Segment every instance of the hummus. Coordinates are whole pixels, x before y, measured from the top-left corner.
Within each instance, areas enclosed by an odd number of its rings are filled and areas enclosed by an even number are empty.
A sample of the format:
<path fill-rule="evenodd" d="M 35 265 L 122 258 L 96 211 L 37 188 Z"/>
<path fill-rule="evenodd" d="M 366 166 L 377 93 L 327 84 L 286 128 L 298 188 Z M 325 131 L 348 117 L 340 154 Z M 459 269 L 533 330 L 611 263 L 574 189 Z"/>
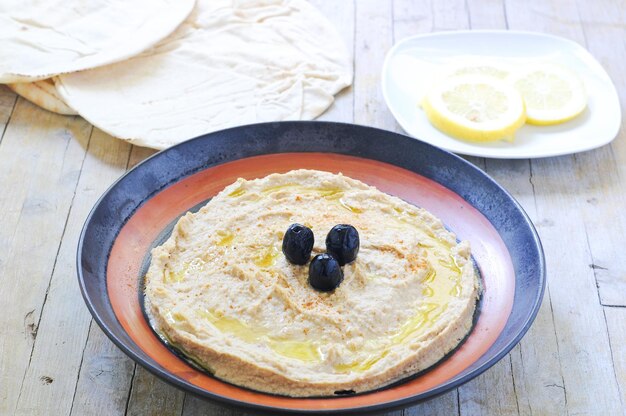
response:
<path fill-rule="evenodd" d="M 240 179 L 227 187 L 196 213 L 188 213 L 179 220 L 167 241 L 152 251 L 152 259 L 145 281 L 146 310 L 157 333 L 201 366 L 223 380 L 260 391 L 291 396 L 315 396 L 367 391 L 390 384 L 434 365 L 459 344 L 471 329 L 479 288 L 478 278 L 470 258 L 469 243 L 460 241 L 432 214 L 351 178 L 320 171 L 299 170 L 248 181 Z M 312 256 L 324 251 L 326 234 L 335 224 L 352 224 L 359 231 L 361 244 L 356 260 L 343 266 L 344 282 L 331 293 L 315 291 L 308 283 L 308 265 L 291 265 L 281 251 L 282 238 L 289 225 L 298 222 L 311 228 L 316 236 Z"/>

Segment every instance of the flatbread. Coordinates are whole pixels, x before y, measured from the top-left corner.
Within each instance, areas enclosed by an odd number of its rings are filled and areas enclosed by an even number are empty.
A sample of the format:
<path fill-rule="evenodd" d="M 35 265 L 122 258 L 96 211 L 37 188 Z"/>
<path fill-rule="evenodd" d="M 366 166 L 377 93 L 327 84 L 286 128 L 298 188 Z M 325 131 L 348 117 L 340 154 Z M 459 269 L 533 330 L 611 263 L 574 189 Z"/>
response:
<path fill-rule="evenodd" d="M 334 100 L 333 95 L 352 83 L 352 59 L 336 29 L 320 12 L 304 0 L 198 0 L 196 8 L 176 32 L 153 48 L 132 59 L 102 68 L 59 76 L 55 80 L 59 92 L 68 104 L 94 125 L 116 137 L 128 140 L 134 144 L 161 149 L 208 132 L 238 125 L 267 121 L 311 119 L 322 113 Z"/>
<path fill-rule="evenodd" d="M 58 94 L 54 84 L 50 78 L 45 80 L 28 83 L 22 83 L 6 84 L 9 88 L 19 95 L 31 102 L 42 108 L 52 112 L 64 115 L 77 115 L 78 113 L 66 104 Z"/>
<path fill-rule="evenodd" d="M 47 78 L 59 74 L 88 69 L 112 63 L 134 56 L 149 48 L 173 32 L 192 10 L 195 0 L 23 0 L 3 0 L 0 4 L 0 83 L 30 82 Z"/>

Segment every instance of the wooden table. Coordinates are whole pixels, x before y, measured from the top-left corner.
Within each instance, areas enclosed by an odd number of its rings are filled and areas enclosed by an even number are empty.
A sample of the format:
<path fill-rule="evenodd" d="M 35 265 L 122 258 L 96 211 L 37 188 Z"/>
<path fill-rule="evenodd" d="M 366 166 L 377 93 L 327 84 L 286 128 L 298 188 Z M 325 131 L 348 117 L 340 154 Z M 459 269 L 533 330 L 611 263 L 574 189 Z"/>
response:
<path fill-rule="evenodd" d="M 49 415 L 201 415 L 240 415 L 193 397 L 158 380 L 119 351 L 93 322 L 81 298 L 76 278 L 75 255 L 80 228 L 94 202 L 115 179 L 154 151 L 133 146 L 104 134 L 80 117 L 61 116 L 39 109 L 0 86 L 0 414 Z M 616 415 L 626 413 L 626 206 L 626 131 L 623 127 L 614 143 L 586 153 L 554 158 L 527 160 L 491 160 L 467 158 L 511 191 L 534 221 L 544 245 L 548 270 L 548 286 L 541 309 L 532 328 L 513 351 L 483 375 L 457 389 L 424 404 L 389 414 L 494 415 Z M 606 68 L 618 88 L 622 107 L 626 102 L 626 1 L 470 0 L 317 0 L 313 2 L 333 20 L 355 53 L 355 86 L 341 94 L 322 119 L 345 121 L 401 131 L 385 105 L 380 90 L 380 73 L 384 55 L 396 40 L 416 33 L 461 29 L 511 29 L 547 32 L 569 38 L 587 47 Z"/>

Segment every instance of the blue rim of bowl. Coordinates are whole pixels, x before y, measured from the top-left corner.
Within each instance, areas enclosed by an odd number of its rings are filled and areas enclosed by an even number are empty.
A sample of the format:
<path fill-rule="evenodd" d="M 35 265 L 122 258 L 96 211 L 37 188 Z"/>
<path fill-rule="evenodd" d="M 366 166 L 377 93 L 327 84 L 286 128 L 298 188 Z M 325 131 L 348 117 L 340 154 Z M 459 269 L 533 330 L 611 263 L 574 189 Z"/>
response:
<path fill-rule="evenodd" d="M 147 370 L 168 383 L 196 396 L 230 407 L 269 414 L 368 414 L 404 408 L 441 395 L 475 378 L 497 363 L 517 345 L 532 325 L 541 305 L 546 285 L 546 267 L 544 251 L 537 232 L 530 218 L 513 196 L 482 170 L 455 154 L 402 134 L 367 126 L 346 123 L 314 121 L 286 121 L 253 124 L 234 127 L 210 133 L 193 138 L 156 153 L 142 161 L 115 181 L 99 198 L 89 213 L 82 228 L 77 247 L 76 265 L 81 294 L 92 316 L 109 339 L 128 356 Z M 258 129 L 300 130 L 315 127 L 355 131 L 360 133 L 391 137 L 404 141 L 405 146 L 422 148 L 439 157 L 448 158 L 475 173 L 501 194 L 517 213 L 530 234 L 532 246 L 536 251 L 536 262 L 537 284 L 534 298 L 515 335 L 502 345 L 497 347 L 491 358 L 465 374 L 461 374 L 426 392 L 393 401 L 342 409 L 331 409 L 309 410 L 267 406 L 236 400 L 213 393 L 176 378 L 149 358 L 142 356 L 126 344 L 98 310 L 89 294 L 82 266 L 86 236 L 98 210 L 116 188 L 138 171 L 171 152 L 203 141 L 239 133 L 249 134 Z M 175 178 L 155 189 L 128 212 L 118 226 L 107 250 L 106 261 L 109 256 L 112 245 L 123 226 L 141 205 L 162 190 L 186 177 L 213 166 L 243 158 L 275 153 L 298 152 L 319 152 L 334 153 L 376 160 L 398 166 L 417 173 L 445 186 L 474 206 L 474 202 L 439 180 L 436 175 L 430 176 L 382 158 L 365 156 L 357 150 L 340 152 L 317 149 L 296 150 L 291 148 L 278 150 L 270 146 L 266 149 L 230 159 L 218 154 L 217 161 L 179 173 Z M 487 354 L 497 344 L 512 319 L 510 315 L 505 327 L 496 341 L 479 360 Z M 104 289 L 107 306 L 112 307 Z M 106 264 L 102 281 L 106 284 Z M 514 307 L 518 296 L 516 284 Z M 116 325 L 121 326 L 114 314 Z M 130 343 L 138 347 L 129 337 Z"/>

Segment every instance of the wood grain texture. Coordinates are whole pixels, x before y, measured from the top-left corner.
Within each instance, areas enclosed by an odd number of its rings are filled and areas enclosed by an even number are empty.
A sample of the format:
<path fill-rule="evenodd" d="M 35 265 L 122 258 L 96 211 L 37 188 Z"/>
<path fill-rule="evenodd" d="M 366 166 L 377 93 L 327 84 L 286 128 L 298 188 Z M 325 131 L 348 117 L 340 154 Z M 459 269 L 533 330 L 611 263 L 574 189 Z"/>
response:
<path fill-rule="evenodd" d="M 460 414 L 459 397 L 458 389 L 454 389 L 454 390 L 420 404 L 408 408 L 404 410 L 404 416 L 442 415 L 451 416 Z"/>
<path fill-rule="evenodd" d="M 394 44 L 405 38 L 423 33 L 428 33 L 433 30 L 434 22 L 434 18 L 432 12 L 432 0 L 393 0 L 393 34 Z"/>
<path fill-rule="evenodd" d="M 82 356 L 82 361 L 74 396 L 71 411 L 71 416 L 80 416 L 123 415 L 126 410 L 132 378 L 135 367 L 135 363 L 110 341 L 92 319 L 85 349 Z"/>
<path fill-rule="evenodd" d="M 520 343 L 510 354 L 513 372 L 513 379 L 519 412 L 523 415 L 528 414 L 566 415 L 565 396 L 555 327 L 552 315 L 551 296 L 549 288 L 546 288 L 542 305 L 532 326 Z M 516 198 L 534 223 L 542 227 L 544 223 L 537 219 L 536 203 L 530 162 L 526 160 L 508 160 L 488 159 L 486 165 L 486 171 Z"/>
<path fill-rule="evenodd" d="M 592 267 L 599 289 L 600 298 L 603 305 L 613 305 L 626 306 L 626 256 L 614 256 L 615 247 L 622 245 L 623 236 L 626 229 L 626 214 L 624 216 L 626 180 L 626 129 L 623 122 L 618 136 L 610 145 L 594 151 L 581 154 L 576 156 L 577 171 L 576 180 L 581 181 L 580 188 L 582 207 L 585 214 L 586 230 L 593 259 Z M 626 48 L 623 43 L 626 38 L 626 3 L 604 0 L 591 2 L 577 1 L 586 46 L 606 69 L 617 88 L 622 109 L 626 108 L 626 75 L 623 70 L 626 60 Z"/>
<path fill-rule="evenodd" d="M 141 416 L 145 415 L 164 416 L 177 416 L 181 415 L 185 398 L 185 393 L 165 383 L 141 367 L 137 365 L 134 377 L 126 415 L 131 416 Z"/>
<path fill-rule="evenodd" d="M 202 415 L 221 416 L 243 416 L 245 413 L 214 404 L 189 394 L 186 394 L 182 416 L 198 416 Z"/>
<path fill-rule="evenodd" d="M 626 308 L 616 308 L 606 307 L 604 310 L 609 332 L 610 343 L 613 360 L 613 369 L 618 383 L 620 394 L 620 402 L 624 416 L 626 414 L 626 352 L 623 350 L 626 345 Z"/>
<path fill-rule="evenodd" d="M 217 406 L 167 385 L 139 367 L 114 346 L 90 318 L 81 300 L 75 281 L 74 251 L 78 232 L 89 209 L 101 192 L 126 170 L 153 154 L 154 150 L 132 146 L 104 135 L 79 117 L 63 117 L 38 109 L 0 84 L 0 268 L 0 309 L 9 312 L 0 316 L 0 414 L 121 415 L 242 416 L 248 414 Z M 493 368 L 458 389 L 424 403 L 386 416 L 449 415 L 525 415 L 626 414 L 626 256 L 621 255 L 626 226 L 626 130 L 623 123 L 618 138 L 606 147 L 572 156 L 532 160 L 489 160 L 471 157 L 465 158 L 488 172 L 517 198 L 535 224 L 542 239 L 548 263 L 548 288 L 534 324 L 519 345 Z M 380 87 L 380 74 L 384 57 L 393 43 L 407 36 L 439 30 L 490 29 L 536 30 L 563 36 L 585 45 L 607 70 L 616 85 L 622 107 L 626 109 L 626 2 L 622 0 L 505 0 L 311 0 L 334 23 L 354 56 L 355 71 L 354 86 L 343 91 L 320 120 L 354 122 L 402 132 L 386 107 Z"/>
<path fill-rule="evenodd" d="M 158 152 L 156 150 L 149 148 L 136 146 L 132 146 L 132 148 L 129 159 L 128 164 L 128 169 L 132 168 L 140 162 L 153 155 Z"/>
<path fill-rule="evenodd" d="M 355 72 L 353 89 L 354 93 L 354 123 L 363 124 L 393 130 L 396 126 L 395 120 L 389 111 L 385 106 L 380 83 L 381 70 L 385 55 L 392 45 L 393 39 L 392 0 L 360 0 L 356 2 L 355 19 L 356 30 L 355 37 Z"/>
<path fill-rule="evenodd" d="M 626 187 L 616 168 L 616 162 L 610 145 L 574 156 L 574 170 L 571 180 L 576 182 L 578 205 L 583 217 L 584 227 L 582 231 L 586 234 L 591 257 L 588 266 L 593 273 L 598 287 L 600 303 L 607 306 L 626 306 L 626 255 L 615 256 L 615 248 L 623 244 L 626 227 L 626 216 L 624 212 L 626 205 L 626 197 L 623 191 Z"/>
<path fill-rule="evenodd" d="M 467 0 L 467 4 L 469 16 L 469 26 L 474 30 L 488 29 L 491 30 L 502 30 L 507 29 L 506 12 L 505 5 L 503 0 Z"/>
<path fill-rule="evenodd" d="M 76 387 L 71 411 L 71 415 L 101 415 L 104 408 L 107 415 L 124 415 L 128 409 L 141 409 L 148 412 L 159 408 L 149 408 L 154 402 L 146 399 L 144 392 L 152 386 L 159 387 L 154 391 L 168 390 L 164 396 L 181 395 L 178 391 L 172 387 L 156 382 L 156 378 L 150 374 L 136 367 L 135 363 L 129 358 L 107 338 L 92 319 L 85 349 L 82 356 L 81 368 Z M 152 149 L 128 145 L 100 132 L 102 142 L 120 146 L 123 150 L 122 155 L 128 155 L 124 168 L 129 169 L 156 152 Z M 120 158 L 116 163 L 121 172 L 123 162 Z M 134 394 L 130 395 L 132 385 Z"/>
<path fill-rule="evenodd" d="M 2 171 L 0 178 L 0 209 L 3 214 L 0 218 L 0 284 L 2 291 L 0 298 L 0 310 L 9 312 L 0 315 L 0 414 L 13 414 L 17 403 L 25 373 L 30 363 L 32 349 L 37 335 L 42 308 L 46 298 L 60 243 L 80 172 L 91 127 L 83 120 L 59 116 L 37 108 L 24 100 L 19 99 L 0 145 L 0 164 Z M 38 383 L 45 383 L 48 379 L 40 379 Z"/>
<path fill-rule="evenodd" d="M 593 271 L 588 266 L 591 257 L 585 232 L 570 233 L 565 230 L 584 229 L 582 214 L 576 205 L 575 186 L 565 184 L 572 175 L 574 169 L 572 156 L 551 159 L 550 163 L 533 163 L 533 181 L 537 198 L 538 231 L 547 253 L 548 282 L 552 303 L 552 309 L 565 392 L 568 414 L 616 414 L 619 410 L 617 387 L 612 367 L 606 364 L 612 361 L 602 307 L 599 302 Z"/>
<path fill-rule="evenodd" d="M 519 415 L 519 410 L 516 399 L 514 383 L 511 374 L 511 364 L 510 357 L 508 356 L 501 360 L 489 370 L 470 382 L 458 388 L 459 392 L 459 406 L 461 415 Z"/>
<path fill-rule="evenodd" d="M 3 134 L 6 127 L 6 125 L 9 120 L 17 99 L 17 95 L 12 91 L 4 85 L 0 85 L 0 143 L 1 143 Z"/>
<path fill-rule="evenodd" d="M 620 410 L 617 382 L 612 367 L 602 364 L 612 361 L 603 309 L 599 301 L 593 269 L 588 268 L 593 259 L 585 229 L 584 209 L 578 195 L 581 190 L 576 178 L 576 172 L 581 168 L 588 174 L 594 174 L 592 165 L 581 166 L 573 155 L 561 157 L 535 160 L 531 162 L 533 183 L 536 197 L 538 229 L 547 253 L 548 283 L 551 297 L 552 309 L 566 400 L 566 411 L 570 414 L 617 414 Z M 506 2 L 508 24 L 510 29 L 525 29 L 542 31 L 566 37 L 585 44 L 585 36 L 581 23 L 581 18 L 575 2 L 541 1 L 516 1 Z M 602 154 L 601 148 L 596 154 Z"/>
<path fill-rule="evenodd" d="M 76 280 L 76 244 L 86 217 L 101 194 L 125 170 L 131 145 L 113 138 L 94 128 L 72 201 L 71 210 L 65 226 L 43 310 L 27 372 L 23 382 L 15 414 L 21 415 L 68 414 L 71 408 L 90 323 L 91 318 L 83 302 L 76 302 L 81 296 Z"/>
<path fill-rule="evenodd" d="M 433 24 L 432 31 L 466 30 L 470 28 L 470 17 L 468 12 L 467 3 L 465 0 L 449 0 L 443 1 L 431 0 L 432 20 Z"/>

